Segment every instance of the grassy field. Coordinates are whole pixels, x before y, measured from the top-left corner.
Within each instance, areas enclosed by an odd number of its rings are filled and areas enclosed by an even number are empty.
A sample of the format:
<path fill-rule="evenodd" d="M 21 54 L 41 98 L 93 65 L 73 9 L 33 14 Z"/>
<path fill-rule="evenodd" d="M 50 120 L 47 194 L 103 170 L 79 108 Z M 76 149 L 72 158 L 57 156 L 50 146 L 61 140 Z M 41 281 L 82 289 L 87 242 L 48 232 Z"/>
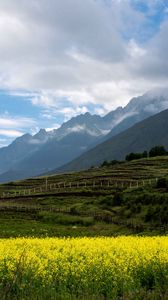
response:
<path fill-rule="evenodd" d="M 16 239 L 0 240 L 0 299 L 26 299 L 30 300 L 53 299 L 74 299 L 94 299 L 103 300 L 107 299 L 152 300 L 159 300 L 168 299 L 167 287 L 168 285 L 168 237 L 119 237 L 117 238 L 79 238 L 75 239 L 71 238 L 65 239 L 52 238 L 40 239 Z"/>
<path fill-rule="evenodd" d="M 149 159 L 141 159 L 136 161 L 119 163 L 113 166 L 97 168 L 82 172 L 35 178 L 0 185 L 0 299 L 36 300 L 111 300 L 168 300 L 168 294 L 167 290 L 168 282 L 168 157 L 158 157 Z"/>
<path fill-rule="evenodd" d="M 158 158 L 143 159 L 130 162 L 120 163 L 114 166 L 101 168 L 94 168 L 84 172 L 59 175 L 44 177 L 34 178 L 0 185 L 0 237 L 37 236 L 35 237 L 54 236 L 70 236 L 74 237 L 79 236 L 107 236 L 137 234 L 145 234 L 149 235 L 164 234 L 168 232 L 168 193 L 168 189 L 167 185 L 159 187 L 157 179 L 164 178 L 168 175 L 168 157 L 156 157 Z"/>

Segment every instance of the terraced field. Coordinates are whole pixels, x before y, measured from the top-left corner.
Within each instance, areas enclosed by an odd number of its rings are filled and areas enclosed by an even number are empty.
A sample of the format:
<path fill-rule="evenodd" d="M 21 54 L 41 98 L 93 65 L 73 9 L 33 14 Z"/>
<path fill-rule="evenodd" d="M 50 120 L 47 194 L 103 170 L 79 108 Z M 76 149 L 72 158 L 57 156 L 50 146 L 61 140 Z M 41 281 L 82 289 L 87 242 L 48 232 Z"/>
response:
<path fill-rule="evenodd" d="M 79 236 L 112 235 L 136 233 L 144 233 L 148 234 L 163 233 L 167 232 L 167 226 L 166 215 L 163 220 L 152 217 L 148 218 L 152 204 L 153 208 L 161 210 L 167 203 L 168 194 L 166 188 L 159 190 L 157 186 L 158 179 L 168 176 L 168 157 L 156 157 L 158 158 L 143 159 L 130 162 L 124 162 L 108 167 L 91 169 L 84 172 L 65 174 L 35 178 L 0 185 L 0 236 L 5 237 L 23 235 L 48 236 Z M 155 199 L 155 204 L 151 202 Z"/>

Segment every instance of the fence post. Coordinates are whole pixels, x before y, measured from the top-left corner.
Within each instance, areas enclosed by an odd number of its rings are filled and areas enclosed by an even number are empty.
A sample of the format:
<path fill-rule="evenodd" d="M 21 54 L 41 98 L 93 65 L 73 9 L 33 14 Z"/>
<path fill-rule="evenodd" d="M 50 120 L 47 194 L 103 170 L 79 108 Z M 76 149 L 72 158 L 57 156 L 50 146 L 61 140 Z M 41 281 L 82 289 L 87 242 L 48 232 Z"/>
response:
<path fill-rule="evenodd" d="M 46 183 L 45 181 L 46 190 L 47 192 L 48 186 L 48 180 L 46 176 Z"/>

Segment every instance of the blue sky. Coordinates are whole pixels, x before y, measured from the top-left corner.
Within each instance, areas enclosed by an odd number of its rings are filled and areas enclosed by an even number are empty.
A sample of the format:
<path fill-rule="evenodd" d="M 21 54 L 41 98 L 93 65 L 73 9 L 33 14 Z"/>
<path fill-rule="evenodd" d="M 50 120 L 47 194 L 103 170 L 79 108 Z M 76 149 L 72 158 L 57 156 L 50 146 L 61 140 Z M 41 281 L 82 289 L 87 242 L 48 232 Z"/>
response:
<path fill-rule="evenodd" d="M 41 128 L 51 130 L 58 127 L 72 117 L 88 111 L 102 115 L 117 107 L 126 105 L 131 98 L 154 88 L 168 86 L 168 1 L 162 0 L 53 0 L 49 2 L 44 0 L 14 0 L 1 0 L 0 5 L 0 138 L 0 147 L 7 145 L 17 137 L 27 132 L 34 134 Z"/>

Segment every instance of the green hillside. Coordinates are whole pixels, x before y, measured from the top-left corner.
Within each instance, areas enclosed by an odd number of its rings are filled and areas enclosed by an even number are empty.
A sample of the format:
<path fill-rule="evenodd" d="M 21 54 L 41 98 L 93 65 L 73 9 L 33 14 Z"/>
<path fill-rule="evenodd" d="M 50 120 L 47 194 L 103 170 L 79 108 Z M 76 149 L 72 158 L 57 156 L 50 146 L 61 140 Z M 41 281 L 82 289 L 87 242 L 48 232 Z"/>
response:
<path fill-rule="evenodd" d="M 102 143 L 90 150 L 86 152 L 79 157 L 75 159 L 71 162 L 65 165 L 58 170 L 63 171 L 75 171 L 87 169 L 93 165 L 98 166 L 105 160 L 119 160 L 124 159 L 127 154 L 131 152 L 142 152 L 148 150 L 157 145 L 163 145 L 168 150 L 168 109 L 163 111 L 136 124 L 130 128 L 113 137 Z"/>
<path fill-rule="evenodd" d="M 168 186 L 166 177 L 168 176 L 168 157 L 158 157 L 126 162 L 122 162 L 112 166 L 101 168 L 93 168 L 88 171 L 36 178 L 4 184 L 0 185 L 0 237 L 31 236 L 86 236 L 129 234 L 159 234 L 168 232 Z"/>

